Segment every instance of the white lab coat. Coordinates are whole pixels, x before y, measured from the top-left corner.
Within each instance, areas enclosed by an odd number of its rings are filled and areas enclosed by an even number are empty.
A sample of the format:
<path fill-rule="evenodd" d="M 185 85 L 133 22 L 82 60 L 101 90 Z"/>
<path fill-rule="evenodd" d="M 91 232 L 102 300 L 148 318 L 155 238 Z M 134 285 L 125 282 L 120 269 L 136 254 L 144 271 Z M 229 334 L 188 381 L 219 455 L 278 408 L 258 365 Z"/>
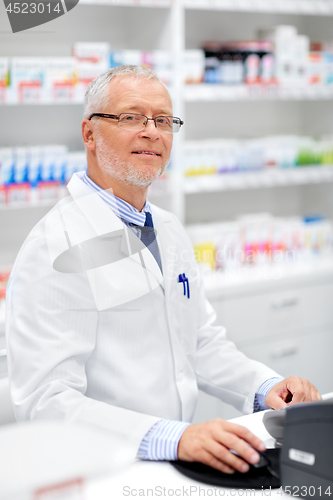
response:
<path fill-rule="evenodd" d="M 133 443 L 133 458 L 145 434 L 160 418 L 191 421 L 195 410 L 199 388 L 233 405 L 245 413 L 252 412 L 254 393 L 266 379 L 278 375 L 262 364 L 249 359 L 237 350 L 233 343 L 227 340 L 225 328 L 213 325 L 216 316 L 205 296 L 190 240 L 175 216 L 152 205 L 153 218 L 161 255 L 163 275 L 151 254 L 100 198 L 75 174 L 68 186 L 71 196 L 60 202 L 31 232 L 20 251 L 14 266 L 7 290 L 6 330 L 8 354 L 8 364 L 14 410 L 18 420 L 41 419 L 58 419 L 89 424 L 113 431 Z M 103 238 L 115 232 L 119 237 L 116 257 L 108 261 L 108 253 L 103 250 Z M 184 285 L 177 280 L 183 272 L 189 278 L 190 298 L 184 295 Z"/>

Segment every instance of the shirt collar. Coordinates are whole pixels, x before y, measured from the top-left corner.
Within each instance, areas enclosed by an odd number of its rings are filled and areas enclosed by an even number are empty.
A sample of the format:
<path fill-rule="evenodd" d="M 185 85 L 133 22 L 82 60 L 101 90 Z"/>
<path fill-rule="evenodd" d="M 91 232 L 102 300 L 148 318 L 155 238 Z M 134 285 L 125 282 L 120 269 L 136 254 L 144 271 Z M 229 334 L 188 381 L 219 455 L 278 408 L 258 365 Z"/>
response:
<path fill-rule="evenodd" d="M 81 179 L 84 183 L 92 188 L 110 207 L 115 214 L 122 219 L 129 223 L 136 224 L 134 225 L 144 226 L 146 218 L 146 212 L 151 212 L 151 207 L 149 202 L 147 198 L 143 208 L 140 213 L 137 209 L 127 202 L 119 198 L 113 194 L 99 186 L 91 180 L 86 171 L 82 172 L 82 173 Z"/>

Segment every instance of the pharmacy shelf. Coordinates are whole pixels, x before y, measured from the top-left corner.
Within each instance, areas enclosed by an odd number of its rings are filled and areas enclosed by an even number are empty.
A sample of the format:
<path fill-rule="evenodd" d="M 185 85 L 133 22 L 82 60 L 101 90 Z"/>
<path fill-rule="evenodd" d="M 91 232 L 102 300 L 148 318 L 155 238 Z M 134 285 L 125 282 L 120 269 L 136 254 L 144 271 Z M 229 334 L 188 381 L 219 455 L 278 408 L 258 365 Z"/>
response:
<path fill-rule="evenodd" d="M 187 9 L 195 9 L 216 10 L 229 11 L 252 12 L 264 12 L 285 14 L 308 15 L 333 15 L 333 1 L 329 0 L 182 0 L 176 2 L 181 4 Z M 140 7 L 157 7 L 167 8 L 171 6 L 171 0 L 80 0 L 80 5 L 104 5 L 117 6 Z"/>
<path fill-rule="evenodd" d="M 0 211 L 17 210 L 36 208 L 42 207 L 51 208 L 60 200 L 65 197 L 69 195 L 68 189 L 64 186 L 59 188 L 57 198 L 42 199 L 38 199 L 38 194 L 35 190 L 31 190 L 30 200 L 26 202 L 17 201 L 7 204 L 0 204 Z M 149 189 L 148 194 L 150 199 L 160 199 L 164 197 L 171 197 L 170 183 L 168 178 L 165 173 L 162 178 L 156 181 Z"/>
<path fill-rule="evenodd" d="M 0 212 L 4 210 L 17 210 L 30 208 L 47 207 L 51 208 L 61 199 L 68 195 L 69 193 L 66 186 L 62 186 L 58 188 L 58 194 L 56 197 L 41 199 L 38 198 L 38 194 L 37 190 L 32 189 L 31 192 L 29 201 L 18 201 L 12 202 L 8 204 L 0 204 Z"/>
<path fill-rule="evenodd" d="M 6 204 L 0 205 L 0 211 L 17 210 L 28 209 L 30 208 L 47 207 L 51 208 L 61 199 L 59 198 L 55 200 L 47 200 L 31 202 L 19 202 L 10 204 Z"/>
<path fill-rule="evenodd" d="M 277 101 L 290 100 L 295 101 L 318 100 L 333 100 L 333 85 L 327 86 L 318 85 L 303 87 L 292 86 L 288 87 L 251 85 L 236 85 L 232 86 L 215 84 L 191 84 L 185 86 L 185 102 L 232 101 L 258 101 L 264 100 Z M 41 101 L 39 102 L 7 103 L 0 103 L 0 106 L 47 106 L 51 105 L 60 106 L 58 105 L 73 106 L 82 105 L 82 101 L 68 102 L 51 102 Z"/>
<path fill-rule="evenodd" d="M 191 194 L 207 192 L 234 190 L 246 190 L 250 189 L 309 184 L 316 184 L 329 182 L 333 182 L 333 165 L 325 166 L 311 166 L 288 169 L 278 169 L 266 171 L 260 171 L 244 173 L 232 173 L 212 175 L 201 175 L 185 178 L 183 186 L 183 190 L 184 194 Z M 52 199 L 38 200 L 35 196 L 28 202 L 16 202 L 6 205 L 0 205 L 0 212 L 6 210 L 18 210 L 42 207 L 52 207 L 62 198 L 68 194 L 67 188 L 63 188 L 59 194 L 58 199 Z M 170 196 L 170 187 L 168 182 L 165 178 L 159 190 L 158 182 L 156 187 L 150 191 L 149 198 L 158 198 Z"/>
<path fill-rule="evenodd" d="M 308 15 L 333 15 L 333 2 L 330 0 L 269 0 L 184 0 L 185 9 L 199 9 L 214 10 L 231 11 L 254 12 L 265 12 L 285 14 Z"/>
<path fill-rule="evenodd" d="M 0 108 L 6 106 L 10 107 L 31 106 L 79 106 L 77 105 L 82 106 L 83 102 L 83 100 L 77 101 L 69 101 L 65 102 L 59 101 L 43 101 L 21 102 L 14 102 L 0 103 Z"/>
<path fill-rule="evenodd" d="M 209 271 L 203 272 L 203 281 L 208 299 L 227 298 L 271 290 L 277 292 L 280 288 L 295 287 L 301 287 L 316 280 L 317 283 L 325 283 L 333 281 L 333 257 L 325 259 L 316 258 L 311 262 L 306 262 L 296 265 L 276 265 L 264 268 L 255 268 L 245 267 L 233 272 L 225 273 L 227 272 Z"/>
<path fill-rule="evenodd" d="M 171 6 L 171 0 L 80 0 L 80 5 L 102 5 L 117 6 L 140 7 L 148 7 L 153 8 L 157 7 L 168 8 Z"/>
<path fill-rule="evenodd" d="M 231 86 L 215 84 L 194 84 L 185 86 L 185 101 L 189 102 L 212 101 L 242 101 L 267 100 L 293 100 L 297 101 L 310 100 L 329 100 L 333 99 L 333 86 L 323 86 L 317 85 L 305 87 L 298 87 L 294 86 L 286 87 L 273 86 L 247 85 L 239 85 Z"/>
<path fill-rule="evenodd" d="M 213 175 L 206 175 L 187 177 L 184 186 L 184 193 L 191 194 L 203 192 L 207 192 L 233 190 L 244 190 L 258 188 L 264 188 L 295 185 L 324 183 L 333 181 L 333 165 L 327 166 L 315 166 L 301 167 L 289 169 L 279 169 L 267 171 L 261 171 L 245 173 L 233 173 Z"/>

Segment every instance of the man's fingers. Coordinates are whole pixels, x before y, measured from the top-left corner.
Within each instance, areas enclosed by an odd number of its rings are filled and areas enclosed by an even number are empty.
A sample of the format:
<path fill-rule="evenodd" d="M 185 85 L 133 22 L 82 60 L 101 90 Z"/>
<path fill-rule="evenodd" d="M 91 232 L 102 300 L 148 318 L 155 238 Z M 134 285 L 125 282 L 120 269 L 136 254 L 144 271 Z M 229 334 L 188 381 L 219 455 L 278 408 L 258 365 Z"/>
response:
<path fill-rule="evenodd" d="M 273 398 L 272 398 L 270 403 L 269 406 L 274 409 L 277 410 L 282 409 L 287 407 L 288 405 L 285 401 L 277 396 Z"/>
<path fill-rule="evenodd" d="M 264 451 L 266 448 L 264 443 L 247 429 L 241 426 L 227 422 L 221 419 L 217 419 L 199 424 L 192 424 L 186 428 L 179 442 L 178 449 L 178 459 L 188 461 L 199 461 L 224 472 L 229 473 L 235 470 L 242 472 L 246 472 L 250 469 L 248 463 L 254 464 L 258 462 L 260 457 L 256 450 Z"/>
<path fill-rule="evenodd" d="M 288 383 L 288 389 L 292 395 L 292 400 L 290 404 L 305 402 L 316 401 L 321 400 L 321 396 L 319 392 L 313 384 L 311 384 L 306 378 L 291 377 Z"/>
<path fill-rule="evenodd" d="M 275 385 L 269 392 L 266 397 L 266 405 L 274 409 L 281 409 L 296 403 L 315 401 L 322 400 L 321 395 L 314 385 L 310 383 L 307 379 L 294 376 L 291 376 Z"/>
<path fill-rule="evenodd" d="M 311 389 L 312 399 L 313 401 L 317 401 L 322 400 L 322 397 L 318 390 L 317 390 L 313 385 Z"/>
<path fill-rule="evenodd" d="M 219 470 L 224 473 L 228 474 L 232 474 L 236 471 L 234 469 L 218 459 L 217 457 L 205 450 L 202 450 L 201 454 L 200 455 L 200 462 L 201 462 L 215 469 Z"/>
<path fill-rule="evenodd" d="M 241 472 L 247 472 L 249 469 L 249 465 L 237 455 L 234 453 L 230 452 L 230 450 L 216 441 L 211 441 L 207 447 L 207 451 L 218 460 L 228 466 L 232 469 Z M 259 458 L 257 455 L 253 461 L 257 462 Z M 247 455 L 250 456 L 250 454 Z"/>
<path fill-rule="evenodd" d="M 232 453 L 224 446 L 217 442 L 211 442 L 208 451 L 214 458 L 222 463 L 228 467 L 232 470 L 237 470 L 241 472 L 243 464 L 246 465 L 243 461 Z"/>
<path fill-rule="evenodd" d="M 222 429 L 216 427 L 213 437 L 215 438 L 209 444 L 208 451 L 216 456 L 220 460 L 226 463 L 231 467 L 241 472 L 246 472 L 250 469 L 248 463 L 253 464 L 257 463 L 260 459 L 260 456 L 257 450 L 264 451 L 266 448 L 265 444 L 257 437 L 244 427 L 226 422 Z M 233 453 L 228 450 L 233 450 L 236 454 Z"/>
<path fill-rule="evenodd" d="M 260 451 L 265 451 L 266 447 L 263 441 L 262 441 L 256 436 L 248 429 L 242 426 L 228 422 L 226 422 L 225 430 L 241 439 L 241 443 L 251 450 L 254 448 Z M 235 449 L 231 446 L 230 447 L 231 449 Z M 247 442 L 250 446 L 246 445 Z M 237 451 L 239 450 L 234 450 Z"/>
<path fill-rule="evenodd" d="M 302 391 L 294 391 L 292 399 L 288 405 L 292 405 L 292 404 L 304 402 L 306 398 L 304 392 Z"/>

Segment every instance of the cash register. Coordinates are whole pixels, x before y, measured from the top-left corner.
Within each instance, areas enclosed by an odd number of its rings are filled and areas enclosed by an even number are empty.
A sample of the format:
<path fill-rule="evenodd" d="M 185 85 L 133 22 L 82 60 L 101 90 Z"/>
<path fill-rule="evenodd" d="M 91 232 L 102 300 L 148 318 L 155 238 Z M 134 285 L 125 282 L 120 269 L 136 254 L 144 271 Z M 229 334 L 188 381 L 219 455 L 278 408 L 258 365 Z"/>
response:
<path fill-rule="evenodd" d="M 333 397 L 317 402 L 295 404 L 285 409 L 265 412 L 263 422 L 266 429 L 276 440 L 276 446 L 281 447 L 280 460 L 280 468 L 281 482 L 285 492 L 292 496 L 307 498 L 329 498 L 333 493 Z"/>

